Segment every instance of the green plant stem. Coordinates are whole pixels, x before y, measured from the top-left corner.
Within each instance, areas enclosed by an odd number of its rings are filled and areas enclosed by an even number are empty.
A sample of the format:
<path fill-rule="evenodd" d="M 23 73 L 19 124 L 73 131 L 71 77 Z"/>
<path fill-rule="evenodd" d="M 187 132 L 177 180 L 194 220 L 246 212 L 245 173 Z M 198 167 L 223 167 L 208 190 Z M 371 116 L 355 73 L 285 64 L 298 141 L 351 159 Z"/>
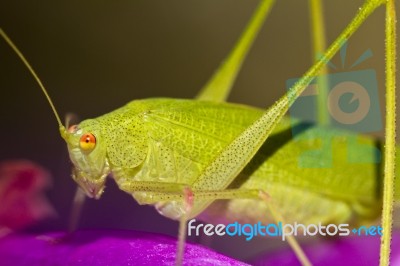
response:
<path fill-rule="evenodd" d="M 321 0 L 309 0 L 310 16 L 313 50 L 313 61 L 318 59 L 318 55 L 322 54 L 326 49 L 325 23 L 324 20 L 323 6 Z M 326 107 L 327 101 L 328 82 L 327 77 L 328 70 L 326 64 L 322 68 L 318 77 L 317 78 L 318 91 L 317 102 L 317 113 L 318 115 L 317 120 L 318 124 L 323 125 L 329 125 L 329 115 Z"/>
<path fill-rule="evenodd" d="M 389 265 L 390 259 L 390 253 L 391 235 L 393 219 L 393 211 L 395 175 L 395 162 L 396 152 L 395 148 L 396 144 L 396 95 L 395 91 L 396 81 L 396 21 L 395 2 L 392 0 L 388 0 L 386 8 L 386 23 L 385 27 L 386 51 L 386 106 L 385 149 L 384 179 L 383 198 L 383 206 L 382 219 L 383 235 L 381 239 L 380 260 L 380 266 Z"/>

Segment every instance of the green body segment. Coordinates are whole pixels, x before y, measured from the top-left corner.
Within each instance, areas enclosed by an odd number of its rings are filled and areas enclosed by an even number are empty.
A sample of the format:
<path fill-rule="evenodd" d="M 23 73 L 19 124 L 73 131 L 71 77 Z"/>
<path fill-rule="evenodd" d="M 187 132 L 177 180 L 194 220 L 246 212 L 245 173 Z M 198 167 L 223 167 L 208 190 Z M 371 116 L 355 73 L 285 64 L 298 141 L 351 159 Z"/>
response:
<path fill-rule="evenodd" d="M 106 160 L 116 181 L 120 185 L 131 180 L 176 183 L 195 186 L 198 177 L 209 163 L 216 158 L 223 149 L 246 128 L 264 113 L 261 109 L 237 104 L 208 102 L 204 101 L 156 98 L 134 101 L 119 109 L 95 119 L 83 121 L 79 126 L 83 130 L 100 136 L 96 149 L 106 149 Z M 379 166 L 371 163 L 348 163 L 347 148 L 349 139 L 354 139 L 355 134 L 336 129 L 320 127 L 305 127 L 298 141 L 292 139 L 292 126 L 302 126 L 298 124 L 292 125 L 289 119 L 283 119 L 256 155 L 228 188 L 261 189 L 267 192 L 287 222 L 340 222 L 352 219 L 358 221 L 369 220 L 379 214 L 380 202 L 380 183 Z M 261 200 L 236 199 L 228 201 L 217 201 L 201 214 L 202 218 L 210 222 L 233 221 L 272 221 L 265 204 Z M 327 160 L 318 153 L 307 153 L 307 151 L 317 151 L 327 139 L 332 146 L 332 162 L 331 166 L 321 165 Z M 155 193 L 126 191 L 134 196 L 139 203 L 144 203 Z M 169 211 L 163 215 L 176 219 L 173 209 L 182 208 L 182 202 L 167 202 L 170 206 Z M 376 154 L 361 152 L 352 156 L 361 157 L 366 161 L 371 161 Z M 300 167 L 299 158 L 319 167 L 315 168 Z M 370 138 L 360 137 L 359 141 L 373 147 L 374 141 Z M 203 191 L 223 190 L 227 187 L 203 187 Z M 195 209 L 200 200 L 195 198 Z M 201 213 L 201 208 L 194 214 Z"/>

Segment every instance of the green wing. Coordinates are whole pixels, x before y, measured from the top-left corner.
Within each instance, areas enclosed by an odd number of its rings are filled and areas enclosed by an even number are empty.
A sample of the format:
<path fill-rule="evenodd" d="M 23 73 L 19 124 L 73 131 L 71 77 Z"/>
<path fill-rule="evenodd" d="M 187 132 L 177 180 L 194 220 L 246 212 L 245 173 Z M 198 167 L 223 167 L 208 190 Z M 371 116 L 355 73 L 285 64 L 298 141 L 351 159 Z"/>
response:
<path fill-rule="evenodd" d="M 294 219 L 305 217 L 319 211 L 320 215 L 313 215 L 323 221 L 328 219 L 347 220 L 352 215 L 357 218 L 366 219 L 375 216 L 379 207 L 380 177 L 377 165 L 372 163 L 376 155 L 371 151 L 361 150 L 352 154 L 353 158 L 361 158 L 357 163 L 349 162 L 348 144 L 355 141 L 356 135 L 346 131 L 329 128 L 306 126 L 297 122 L 293 124 L 287 119 L 283 119 L 270 137 L 250 163 L 230 187 L 238 187 L 264 189 L 278 199 L 278 204 L 286 215 Z M 192 184 L 205 167 L 225 147 L 249 125 L 262 115 L 262 110 L 241 105 L 225 103 L 216 103 L 203 101 L 167 99 L 147 99 L 149 110 L 147 117 L 146 130 L 149 136 L 151 149 L 145 165 L 149 172 L 153 170 L 153 180 Z M 373 147 L 374 139 L 360 136 L 357 141 Z M 292 134 L 292 127 L 301 127 L 305 129 L 293 141 Z M 329 147 L 328 152 L 319 152 L 322 143 L 328 143 Z M 314 206 L 308 206 L 303 204 L 306 199 Z M 290 201 L 294 206 L 286 206 Z M 312 169 L 303 165 L 314 166 Z"/>
<path fill-rule="evenodd" d="M 300 140 L 292 140 L 292 127 L 299 127 L 303 125 L 297 123 L 292 125 L 288 119 L 284 119 L 279 125 L 248 166 L 242 173 L 245 179 L 235 184 L 251 179 L 256 187 L 260 184 L 265 185 L 264 189 L 268 190 L 268 184 L 279 184 L 319 194 L 327 197 L 349 202 L 354 205 L 375 205 L 379 194 L 378 166 L 370 162 L 375 160 L 376 155 L 372 150 L 354 149 L 357 153 L 351 155 L 358 160 L 349 163 L 348 147 L 349 143 L 358 142 L 374 147 L 374 140 L 362 136 L 355 139 L 356 135 L 350 132 L 321 127 L 305 127 L 302 133 L 296 137 Z M 262 114 L 261 110 L 241 105 L 222 103 L 202 102 L 187 100 L 153 99 L 149 115 L 149 120 L 146 126 L 152 140 L 173 153 L 176 158 L 170 159 L 177 162 L 184 158 L 187 170 L 189 161 L 196 165 L 197 173 L 215 157 L 231 141 Z M 178 180 L 174 177 L 174 181 L 191 184 L 197 176 L 183 176 Z M 332 147 L 326 152 L 317 152 L 326 147 Z M 177 165 L 172 172 L 180 172 Z"/>

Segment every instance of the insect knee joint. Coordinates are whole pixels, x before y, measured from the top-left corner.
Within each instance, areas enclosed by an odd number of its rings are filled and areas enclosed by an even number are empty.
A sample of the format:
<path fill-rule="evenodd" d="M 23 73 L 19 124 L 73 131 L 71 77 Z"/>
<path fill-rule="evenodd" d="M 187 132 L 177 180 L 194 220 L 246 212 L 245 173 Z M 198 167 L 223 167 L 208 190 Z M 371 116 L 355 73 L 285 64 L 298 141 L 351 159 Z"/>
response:
<path fill-rule="evenodd" d="M 183 190 L 184 196 L 185 211 L 189 213 L 193 206 L 194 198 L 194 196 L 193 192 L 191 188 L 187 186 L 185 186 Z"/>

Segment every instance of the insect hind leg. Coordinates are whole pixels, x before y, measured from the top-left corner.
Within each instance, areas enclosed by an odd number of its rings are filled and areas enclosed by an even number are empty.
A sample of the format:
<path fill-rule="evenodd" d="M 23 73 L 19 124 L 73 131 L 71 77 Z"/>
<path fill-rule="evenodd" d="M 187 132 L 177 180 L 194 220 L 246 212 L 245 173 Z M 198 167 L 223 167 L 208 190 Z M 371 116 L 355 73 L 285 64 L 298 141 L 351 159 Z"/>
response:
<path fill-rule="evenodd" d="M 227 189 L 229 190 L 217 191 L 203 191 L 205 192 L 198 191 L 194 192 L 195 197 L 203 199 L 217 200 L 222 199 L 236 199 L 240 198 L 245 199 L 245 198 L 254 199 L 260 199 L 264 201 L 267 205 L 271 213 L 273 218 L 277 223 L 280 222 L 284 224 L 285 222 L 282 216 L 276 209 L 271 200 L 271 196 L 267 192 L 263 190 L 251 189 Z M 311 263 L 297 241 L 294 236 L 288 234 L 287 236 L 288 242 L 291 247 L 295 253 L 302 265 L 312 265 Z"/>
<path fill-rule="evenodd" d="M 302 264 L 303 265 L 312 265 L 303 250 L 300 246 L 297 240 L 291 235 L 287 235 L 288 237 L 288 242 L 291 247 L 295 253 L 297 257 Z M 277 210 L 276 210 L 271 201 L 271 197 L 265 192 L 261 190 L 259 195 L 262 200 L 265 201 L 273 217 L 276 222 L 280 221 L 280 222 L 284 223 L 284 219 L 283 218 Z"/>
<path fill-rule="evenodd" d="M 194 192 L 195 197 L 198 197 L 202 199 L 218 200 L 221 199 L 235 199 L 239 198 L 262 199 L 266 203 L 272 215 L 273 219 L 277 222 L 285 223 L 285 221 L 280 213 L 276 209 L 271 200 L 271 196 L 267 192 L 263 190 L 251 189 L 228 189 L 230 190 L 216 191 L 206 191 L 202 192 L 198 191 Z M 293 235 L 287 234 L 289 244 L 295 253 L 302 265 L 312 265 L 303 250 Z"/>

